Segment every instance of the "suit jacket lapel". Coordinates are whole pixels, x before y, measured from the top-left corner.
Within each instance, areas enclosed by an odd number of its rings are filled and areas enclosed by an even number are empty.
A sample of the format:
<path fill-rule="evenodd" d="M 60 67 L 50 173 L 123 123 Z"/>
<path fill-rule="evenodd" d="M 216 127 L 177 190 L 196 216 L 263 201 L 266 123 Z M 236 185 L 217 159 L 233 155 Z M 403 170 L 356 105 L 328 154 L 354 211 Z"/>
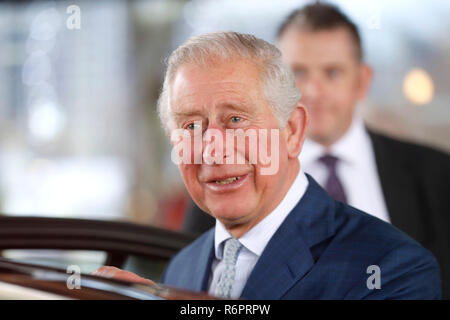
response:
<path fill-rule="evenodd" d="M 334 234 L 333 221 L 334 211 L 330 208 L 334 202 L 308 174 L 309 185 L 305 194 L 274 235 L 263 252 L 254 268 L 240 297 L 251 299 L 279 299 L 313 267 L 314 260 L 309 248 Z"/>
<path fill-rule="evenodd" d="M 192 262 L 195 266 L 194 268 L 194 272 L 190 275 L 191 279 L 186 279 L 189 283 L 188 288 L 197 291 L 207 291 L 208 287 L 208 283 L 211 272 L 211 266 L 213 258 L 214 252 L 214 227 L 209 233 L 204 241 L 201 246 L 198 254 Z"/>

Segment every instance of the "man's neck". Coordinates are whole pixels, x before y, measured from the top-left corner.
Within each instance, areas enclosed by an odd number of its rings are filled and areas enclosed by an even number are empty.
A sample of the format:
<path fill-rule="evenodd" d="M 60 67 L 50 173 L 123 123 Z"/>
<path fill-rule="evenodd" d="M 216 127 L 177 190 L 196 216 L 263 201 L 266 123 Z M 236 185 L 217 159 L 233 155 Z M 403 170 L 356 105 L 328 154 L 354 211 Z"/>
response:
<path fill-rule="evenodd" d="M 350 127 L 349 125 L 345 131 L 340 133 L 339 135 L 335 135 L 328 137 L 323 137 L 311 136 L 308 138 L 325 148 L 326 151 L 330 151 L 328 150 L 343 137 L 349 129 Z"/>
<path fill-rule="evenodd" d="M 333 145 L 334 145 L 344 138 L 355 124 L 363 120 L 362 119 L 359 115 L 354 115 L 352 119 L 347 125 L 344 130 L 343 130 L 337 134 L 326 137 L 310 136 L 308 138 L 318 144 L 322 146 L 325 150 L 325 152 L 329 152 Z"/>

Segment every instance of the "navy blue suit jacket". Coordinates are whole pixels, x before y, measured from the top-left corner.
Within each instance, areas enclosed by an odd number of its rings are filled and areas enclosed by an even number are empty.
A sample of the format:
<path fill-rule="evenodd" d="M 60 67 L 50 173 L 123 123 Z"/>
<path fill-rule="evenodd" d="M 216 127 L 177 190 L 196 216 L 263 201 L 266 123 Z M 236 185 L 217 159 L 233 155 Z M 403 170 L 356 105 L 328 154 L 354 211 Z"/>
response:
<path fill-rule="evenodd" d="M 327 194 L 308 174 L 309 185 L 304 195 L 270 240 L 251 273 L 243 290 L 241 298 L 248 299 L 441 299 L 441 283 L 439 267 L 434 256 L 415 241 L 391 225 L 345 204 L 336 201 Z M 199 291 L 207 291 L 214 251 L 214 228 L 206 232 L 172 259 L 165 271 L 162 280 L 165 285 Z M 373 265 L 378 266 L 380 271 L 381 289 L 369 289 L 367 283 L 373 272 L 366 269 Z M 373 283 L 371 278 L 368 283 Z"/>

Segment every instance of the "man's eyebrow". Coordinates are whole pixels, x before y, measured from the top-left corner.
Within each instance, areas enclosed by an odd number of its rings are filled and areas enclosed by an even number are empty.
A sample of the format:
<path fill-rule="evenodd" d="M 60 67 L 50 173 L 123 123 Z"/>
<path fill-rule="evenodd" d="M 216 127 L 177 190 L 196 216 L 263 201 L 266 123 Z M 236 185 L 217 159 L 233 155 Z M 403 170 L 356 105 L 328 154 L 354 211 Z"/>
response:
<path fill-rule="evenodd" d="M 177 119 L 194 116 L 201 115 L 201 114 L 199 111 L 195 110 L 192 110 L 188 111 L 173 111 L 172 113 L 173 117 Z"/>
<path fill-rule="evenodd" d="M 291 64 L 291 68 L 300 68 L 298 69 L 302 68 L 306 68 L 306 65 L 302 63 L 295 62 Z"/>
<path fill-rule="evenodd" d="M 244 100 L 240 101 L 226 102 L 220 103 L 216 106 L 220 108 L 225 108 L 234 110 L 235 111 L 246 112 L 250 112 L 254 109 L 253 105 Z M 180 110 L 176 111 L 173 111 L 172 114 L 175 120 L 177 120 L 194 116 L 202 116 L 202 112 L 198 110 L 188 110 L 182 111 L 184 110 Z"/>

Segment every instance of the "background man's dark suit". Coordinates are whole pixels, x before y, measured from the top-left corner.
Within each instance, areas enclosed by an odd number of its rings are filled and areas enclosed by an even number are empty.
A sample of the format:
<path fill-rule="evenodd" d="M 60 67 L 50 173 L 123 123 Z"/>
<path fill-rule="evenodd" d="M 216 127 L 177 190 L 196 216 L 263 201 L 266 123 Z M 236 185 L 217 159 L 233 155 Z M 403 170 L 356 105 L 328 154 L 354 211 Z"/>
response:
<path fill-rule="evenodd" d="M 369 134 L 372 141 L 381 184 L 386 203 L 392 224 L 402 230 L 424 246 L 434 253 L 440 264 L 442 272 L 443 288 L 443 295 L 444 299 L 450 299 L 450 170 L 450 156 L 429 148 L 392 139 L 369 130 Z"/>
<path fill-rule="evenodd" d="M 444 299 L 450 299 L 450 162 L 450 156 L 446 154 L 427 147 L 390 138 L 368 129 L 372 141 L 381 184 L 386 204 L 392 224 L 412 237 L 435 255 L 441 267 Z M 215 221 L 212 217 L 202 211 L 193 203 L 191 207 L 187 212 L 183 228 L 187 231 L 199 233 L 204 232 L 214 225 Z"/>

